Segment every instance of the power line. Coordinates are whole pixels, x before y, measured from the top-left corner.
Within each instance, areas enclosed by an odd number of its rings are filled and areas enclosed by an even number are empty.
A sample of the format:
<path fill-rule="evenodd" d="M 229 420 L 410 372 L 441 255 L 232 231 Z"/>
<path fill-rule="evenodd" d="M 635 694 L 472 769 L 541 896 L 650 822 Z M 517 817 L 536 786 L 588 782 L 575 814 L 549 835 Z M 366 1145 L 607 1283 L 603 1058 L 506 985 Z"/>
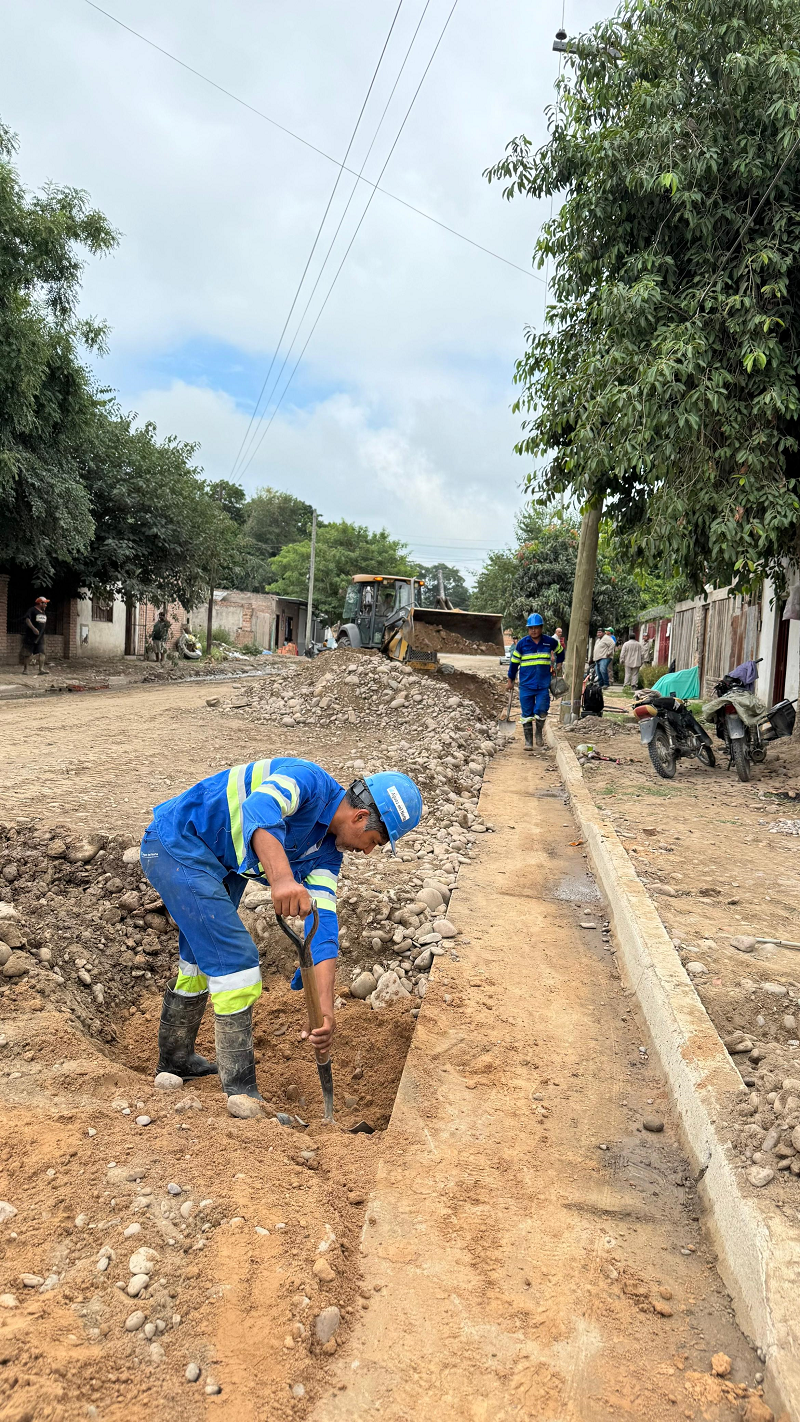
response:
<path fill-rule="evenodd" d="M 354 183 L 331 240 L 296 328 L 294 335 L 275 378 L 265 405 L 265 413 L 270 404 L 297 341 L 305 319 L 325 270 L 335 244 L 345 220 L 354 196 L 358 188 L 358 183 Z M 361 164 L 358 176 L 362 175 L 375 143 L 407 62 L 425 16 L 430 4 L 430 0 L 426 0 L 422 13 L 409 43 L 404 57 L 393 86 L 382 112 L 368 149 Z M 257 404 L 260 403 L 264 388 L 263 386 Z M 247 434 L 253 423 L 252 415 Z M 271 371 L 275 360 L 274 356 L 270 366 Z M 265 386 L 270 372 L 268 371 L 264 384 Z M 286 329 L 284 325 L 284 330 L 281 334 L 281 341 Z M 254 441 L 250 444 L 252 451 Z M 263 415 L 259 418 L 263 420 Z"/>
<path fill-rule="evenodd" d="M 257 108 L 253 105 L 122 21 L 92 0 L 84 0 L 89 6 L 156 51 L 253 114 L 289 136 L 304 146 L 355 177 L 361 176 L 355 170 L 346 166 L 324 150 Z M 499 254 L 397 195 L 362 176 L 360 181 L 468 244 L 532 279 L 539 281 L 543 280 L 538 274 L 525 268 Z"/>
<path fill-rule="evenodd" d="M 232 478 L 248 438 L 272 370 L 280 350 L 280 346 L 287 329 L 334 198 L 344 171 L 344 163 L 339 168 L 309 254 L 260 391 L 251 414 L 249 422 L 230 472 Z M 404 0 L 399 1 L 374 70 L 346 149 L 344 161 L 348 158 L 356 136 Z"/>
<path fill-rule="evenodd" d="M 248 462 L 240 471 L 240 476 L 244 474 L 258 451 L 278 412 L 329 299 L 332 292 L 378 189 L 377 184 L 374 185 L 352 236 L 294 367 L 268 422 L 258 441 L 252 449 Z M 459 0 L 453 0 L 453 3 L 425 68 L 390 149 L 380 171 L 378 181 L 382 178 L 399 140 L 455 10 Z"/>

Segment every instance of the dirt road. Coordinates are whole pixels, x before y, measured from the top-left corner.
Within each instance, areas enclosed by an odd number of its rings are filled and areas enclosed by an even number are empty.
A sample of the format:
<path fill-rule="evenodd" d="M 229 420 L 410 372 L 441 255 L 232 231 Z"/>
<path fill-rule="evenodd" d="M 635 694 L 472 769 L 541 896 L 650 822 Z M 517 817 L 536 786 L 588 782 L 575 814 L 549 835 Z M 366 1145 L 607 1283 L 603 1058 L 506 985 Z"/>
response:
<path fill-rule="evenodd" d="M 760 1366 L 732 1321 L 729 1304 L 701 1238 L 690 1182 L 631 998 L 619 983 L 598 902 L 549 755 L 531 759 L 516 748 L 492 761 L 480 806 L 496 832 L 481 834 L 477 862 L 464 864 L 451 909 L 461 931 L 455 952 L 436 959 L 389 1131 L 367 1138 L 313 1128 L 304 1135 L 226 1117 L 215 1081 L 203 1081 L 174 1104 L 152 1088 L 152 1054 L 159 1004 L 155 985 L 134 994 L 113 1049 L 88 1038 L 69 1015 L 18 980 L 4 987 L 0 1034 L 0 1196 L 19 1210 L 4 1230 L 0 1301 L 0 1422 L 206 1418 L 214 1407 L 239 1422 L 281 1422 L 294 1416 L 337 1422 L 379 1409 L 385 1418 L 606 1422 L 613 1417 L 768 1422 L 772 1415 L 746 1390 Z M 260 755 L 319 753 L 319 731 L 256 723 L 206 707 L 214 687 L 178 686 L 0 706 L 0 794 L 4 817 L 140 835 L 155 801 L 219 767 Z M 412 1029 L 410 1017 L 351 1001 L 342 1011 L 336 1050 L 337 1087 L 382 1124 L 388 1113 Z M 298 1039 L 303 1006 L 275 977 L 255 1013 L 259 1080 L 279 1104 L 316 1102 L 315 1071 Z M 124 1292 L 129 1253 L 143 1241 L 161 1257 L 143 1308 L 156 1333 L 125 1330 L 137 1303 Z M 339 1307 L 343 1326 L 324 1354 L 307 1340 L 313 1316 L 328 1304 Z M 350 729 L 325 739 L 325 764 L 344 763 L 369 737 Z M 721 1349 L 733 1361 L 729 1378 L 712 1377 L 710 1358 Z M 661 1135 L 639 1129 L 652 1111 L 667 1123 Z M 184 1369 L 197 1362 L 201 1383 L 188 1385 Z"/>
<path fill-rule="evenodd" d="M 692 1186 L 676 1137 L 659 1071 L 649 1060 L 635 1006 L 618 979 L 612 946 L 602 934 L 603 909 L 586 867 L 549 758 L 528 758 L 517 748 L 494 762 L 485 782 L 480 807 L 496 827 L 477 864 L 463 869 L 451 910 L 471 939 L 432 978 L 387 1135 L 362 1242 L 364 1280 L 376 1293 L 367 1316 L 336 1363 L 338 1388 L 316 1406 L 314 1422 L 343 1422 L 375 1412 L 388 1419 L 524 1419 L 603 1422 L 612 1418 L 738 1418 L 760 1365 L 732 1320 L 730 1305 L 700 1234 Z M 733 1361 L 729 1377 L 714 1377 L 710 1358 L 721 1351 Z M 758 1397 L 748 1397 L 748 1417 L 768 1416 Z M 642 1130 L 645 1117 L 665 1121 L 663 1133 Z"/>

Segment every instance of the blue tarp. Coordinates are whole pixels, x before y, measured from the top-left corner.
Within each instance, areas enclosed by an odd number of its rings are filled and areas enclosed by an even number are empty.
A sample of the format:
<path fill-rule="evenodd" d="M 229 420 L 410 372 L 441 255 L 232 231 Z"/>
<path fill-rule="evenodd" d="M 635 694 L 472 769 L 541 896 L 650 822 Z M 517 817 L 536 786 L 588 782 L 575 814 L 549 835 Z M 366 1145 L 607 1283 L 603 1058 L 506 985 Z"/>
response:
<path fill-rule="evenodd" d="M 664 695 L 673 695 L 686 700 L 699 699 L 700 692 L 699 683 L 699 667 L 696 666 L 687 670 L 665 674 L 654 685 L 652 689 L 657 692 Z"/>

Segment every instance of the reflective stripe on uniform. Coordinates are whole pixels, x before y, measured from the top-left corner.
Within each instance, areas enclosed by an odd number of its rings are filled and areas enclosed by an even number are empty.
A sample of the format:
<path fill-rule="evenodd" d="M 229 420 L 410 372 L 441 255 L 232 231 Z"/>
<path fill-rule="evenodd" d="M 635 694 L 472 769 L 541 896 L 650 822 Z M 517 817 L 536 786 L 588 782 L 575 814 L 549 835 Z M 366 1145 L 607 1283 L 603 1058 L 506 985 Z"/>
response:
<path fill-rule="evenodd" d="M 245 798 L 245 781 L 246 765 L 241 765 L 230 768 L 227 784 L 227 799 L 231 833 L 237 864 L 241 863 L 245 856 L 245 850 L 242 826 L 242 805 Z"/>
<path fill-rule="evenodd" d="M 289 816 L 295 812 L 299 803 L 299 788 L 296 782 L 290 777 L 279 774 L 272 774 L 263 784 L 253 787 L 254 791 L 271 795 L 277 802 L 281 810 L 282 818 Z"/>
<path fill-rule="evenodd" d="M 208 979 L 200 970 L 196 963 L 191 962 L 179 959 L 177 979 L 173 991 L 178 995 L 190 997 L 203 994 L 208 989 Z"/>
<path fill-rule="evenodd" d="M 337 878 L 331 871 L 323 870 L 316 870 L 304 877 L 303 882 L 317 906 L 318 910 L 327 911 L 337 914 L 337 898 L 336 894 Z"/>
<path fill-rule="evenodd" d="M 229 1015 L 243 1010 L 253 1004 L 261 994 L 262 988 L 260 967 L 256 966 L 228 974 L 208 977 L 208 985 L 211 995 L 215 1013 L 222 1015 Z"/>

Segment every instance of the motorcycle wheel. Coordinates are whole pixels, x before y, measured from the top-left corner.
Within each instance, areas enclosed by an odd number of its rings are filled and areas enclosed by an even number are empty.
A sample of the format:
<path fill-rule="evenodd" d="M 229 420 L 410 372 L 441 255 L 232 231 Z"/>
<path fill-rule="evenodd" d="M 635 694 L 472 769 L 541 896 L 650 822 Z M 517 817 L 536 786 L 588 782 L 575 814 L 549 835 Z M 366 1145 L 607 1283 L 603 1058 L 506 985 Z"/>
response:
<path fill-rule="evenodd" d="M 748 782 L 750 778 L 750 761 L 746 744 L 743 738 L 731 739 L 730 743 L 732 760 L 738 777 L 741 782 Z"/>
<path fill-rule="evenodd" d="M 697 753 L 698 760 L 710 768 L 715 768 L 716 762 L 713 750 L 710 746 L 704 744 L 700 748 Z"/>
<path fill-rule="evenodd" d="M 674 778 L 676 771 L 676 758 L 666 731 L 660 727 L 658 727 L 653 738 L 648 747 L 651 762 L 656 772 L 661 778 L 668 779 Z"/>

